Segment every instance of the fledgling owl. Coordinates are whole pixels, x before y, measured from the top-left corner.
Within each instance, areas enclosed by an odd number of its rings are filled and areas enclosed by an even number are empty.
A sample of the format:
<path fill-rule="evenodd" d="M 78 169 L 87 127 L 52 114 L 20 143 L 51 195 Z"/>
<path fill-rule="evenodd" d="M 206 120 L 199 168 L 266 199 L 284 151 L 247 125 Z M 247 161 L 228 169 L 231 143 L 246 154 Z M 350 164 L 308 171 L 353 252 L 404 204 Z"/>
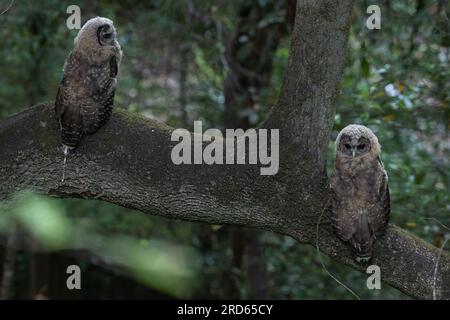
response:
<path fill-rule="evenodd" d="M 334 171 L 331 178 L 332 221 L 336 232 L 340 239 L 350 243 L 354 253 L 356 261 L 360 263 L 368 263 L 372 256 L 372 250 L 375 239 L 383 234 L 388 224 L 390 209 L 390 201 L 388 183 L 388 177 L 380 157 L 381 147 L 375 134 L 365 126 L 352 124 L 344 128 L 337 137 L 335 144 L 335 154 Z"/>
<path fill-rule="evenodd" d="M 102 17 L 97 17 L 87 21 L 81 29 L 74 40 L 74 48 L 66 60 L 63 70 L 63 77 L 58 90 L 55 105 L 55 113 L 60 125 L 62 140 L 66 150 L 75 148 L 86 134 L 93 134 L 108 121 L 112 111 L 117 79 L 118 67 L 122 58 L 121 48 L 117 40 L 116 32 L 112 20 Z"/>

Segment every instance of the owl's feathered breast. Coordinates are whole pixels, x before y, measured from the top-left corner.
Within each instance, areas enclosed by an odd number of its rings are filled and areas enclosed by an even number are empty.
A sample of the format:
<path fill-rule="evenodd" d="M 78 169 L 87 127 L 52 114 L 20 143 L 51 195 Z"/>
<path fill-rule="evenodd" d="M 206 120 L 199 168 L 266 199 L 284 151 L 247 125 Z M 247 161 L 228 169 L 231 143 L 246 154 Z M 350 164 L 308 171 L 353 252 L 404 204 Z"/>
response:
<path fill-rule="evenodd" d="M 372 238 L 383 233 L 387 225 L 389 217 L 389 193 L 387 175 L 379 158 L 375 158 L 358 166 L 345 159 L 336 159 L 334 172 L 331 178 L 331 195 L 334 226 L 340 238 L 346 241 L 350 240 L 360 230 L 360 218 L 362 214 L 367 221 L 369 234 L 365 237 Z"/>
<path fill-rule="evenodd" d="M 116 84 L 117 67 L 117 63 L 114 56 L 107 60 L 99 63 L 91 63 L 81 54 L 77 52 L 72 52 L 69 56 L 65 64 L 63 78 L 60 84 L 55 105 L 56 116 L 60 119 L 63 142 L 68 146 L 75 147 L 85 134 L 92 134 L 105 124 L 111 115 Z"/>

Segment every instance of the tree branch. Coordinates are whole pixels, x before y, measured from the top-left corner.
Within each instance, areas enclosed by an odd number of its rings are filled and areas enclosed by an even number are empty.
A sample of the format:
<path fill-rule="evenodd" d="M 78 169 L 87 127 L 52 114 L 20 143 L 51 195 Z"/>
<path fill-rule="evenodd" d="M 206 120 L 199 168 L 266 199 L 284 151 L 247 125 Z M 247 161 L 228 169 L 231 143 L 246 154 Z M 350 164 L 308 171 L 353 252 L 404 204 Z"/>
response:
<path fill-rule="evenodd" d="M 332 232 L 328 208 L 328 181 L 325 170 L 326 150 L 332 125 L 334 110 L 333 106 L 341 74 L 352 1 L 319 1 L 307 0 L 299 2 L 291 49 L 291 54 L 279 103 L 266 123 L 266 128 L 280 128 L 280 170 L 276 176 L 260 176 L 259 167 L 252 165 L 174 165 L 171 159 L 171 149 L 175 143 L 170 140 L 173 129 L 138 115 L 116 110 L 108 123 L 94 135 L 86 137 L 80 146 L 68 156 L 65 182 L 61 182 L 63 158 L 57 124 L 53 117 L 52 102 L 38 105 L 0 122 L 0 200 L 8 199 L 18 190 L 29 188 L 41 193 L 59 197 L 77 197 L 102 200 L 163 217 L 214 224 L 230 224 L 247 226 L 289 235 L 303 243 L 316 244 L 316 227 L 319 216 L 323 213 L 319 236 L 319 248 L 336 261 L 349 265 L 360 271 L 365 271 L 353 262 L 351 252 Z M 432 298 L 434 269 L 438 254 L 438 249 L 394 226 L 390 226 L 386 234 L 375 245 L 374 263 L 381 267 L 383 281 L 413 297 Z M 450 256 L 445 252 L 440 259 L 437 285 L 440 298 L 450 298 Z"/>

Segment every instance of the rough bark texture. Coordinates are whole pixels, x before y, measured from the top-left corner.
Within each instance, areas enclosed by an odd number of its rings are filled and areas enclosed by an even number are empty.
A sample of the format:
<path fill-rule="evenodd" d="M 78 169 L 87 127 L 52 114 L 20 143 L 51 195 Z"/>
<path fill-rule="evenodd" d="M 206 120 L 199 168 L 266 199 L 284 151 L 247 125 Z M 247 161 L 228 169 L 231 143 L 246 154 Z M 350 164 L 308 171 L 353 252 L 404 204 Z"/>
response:
<path fill-rule="evenodd" d="M 323 212 L 319 233 L 319 248 L 337 261 L 361 271 L 365 270 L 353 262 L 351 252 L 332 232 L 328 209 L 328 181 L 325 170 L 327 146 L 333 122 L 334 104 L 342 70 L 351 10 L 351 0 L 299 1 L 293 34 L 290 58 L 279 103 L 265 123 L 266 128 L 280 128 L 280 170 L 276 176 L 261 176 L 257 165 L 174 165 L 171 160 L 171 149 L 176 142 L 171 142 L 171 128 L 140 116 L 116 110 L 108 124 L 93 136 L 89 136 L 67 159 L 66 181 L 61 182 L 63 157 L 56 122 L 53 117 L 52 103 L 41 104 L 0 122 L 0 199 L 6 199 L 19 190 L 31 188 L 41 193 L 61 197 L 77 197 L 102 200 L 163 217 L 216 224 L 228 224 L 249 226 L 292 236 L 302 243 L 316 244 L 316 229 L 318 218 Z M 383 281 L 413 297 L 432 298 L 434 272 L 439 250 L 396 226 L 390 226 L 386 235 L 378 240 L 375 246 L 374 261 L 381 268 Z M 450 256 L 445 252 L 440 258 L 437 281 L 438 298 L 450 298 Z"/>

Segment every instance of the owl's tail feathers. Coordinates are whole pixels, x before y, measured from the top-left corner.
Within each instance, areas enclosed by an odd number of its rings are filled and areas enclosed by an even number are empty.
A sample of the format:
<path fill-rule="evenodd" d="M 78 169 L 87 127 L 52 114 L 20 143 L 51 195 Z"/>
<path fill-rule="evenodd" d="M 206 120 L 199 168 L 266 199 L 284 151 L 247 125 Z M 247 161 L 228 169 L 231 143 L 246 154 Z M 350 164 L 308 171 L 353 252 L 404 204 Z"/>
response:
<path fill-rule="evenodd" d="M 364 210 L 358 213 L 358 218 L 356 231 L 350 239 L 355 256 L 355 260 L 359 263 L 367 264 L 371 260 L 372 254 L 373 240 L 374 240 L 372 232 L 371 232 L 367 217 L 367 214 Z"/>

